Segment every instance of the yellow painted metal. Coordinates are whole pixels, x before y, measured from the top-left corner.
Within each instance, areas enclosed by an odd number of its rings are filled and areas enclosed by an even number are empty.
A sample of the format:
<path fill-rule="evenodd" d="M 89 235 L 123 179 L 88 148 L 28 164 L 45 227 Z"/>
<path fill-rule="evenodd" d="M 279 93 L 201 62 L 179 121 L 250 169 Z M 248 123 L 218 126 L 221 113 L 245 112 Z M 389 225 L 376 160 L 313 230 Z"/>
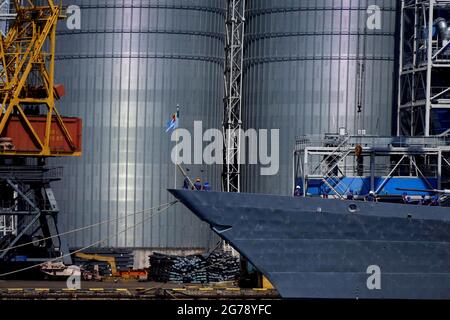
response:
<path fill-rule="evenodd" d="M 117 274 L 117 269 L 115 257 L 103 256 L 96 254 L 88 254 L 80 252 L 73 254 L 77 257 L 90 261 L 98 261 L 105 262 L 109 264 L 111 268 L 111 272 L 113 276 Z"/>
<path fill-rule="evenodd" d="M 270 281 L 264 276 L 263 275 L 262 282 L 262 288 L 265 289 L 274 289 L 274 287 Z"/>
<path fill-rule="evenodd" d="M 0 37 L 0 138 L 11 116 L 15 114 L 23 121 L 25 128 L 29 133 L 39 150 L 38 152 L 24 152 L 0 151 L 0 156 L 27 156 L 40 157 L 63 156 L 80 156 L 81 152 L 77 151 L 72 138 L 55 106 L 54 82 L 56 29 L 58 19 L 63 19 L 61 12 L 61 6 L 55 4 L 53 0 L 46 0 L 42 6 L 42 0 L 38 6 L 35 0 L 20 1 L 14 0 L 17 17 L 10 27 L 6 37 Z M 23 108 L 27 105 L 46 105 L 46 118 L 45 135 L 43 139 L 38 136 L 30 123 Z M 50 140 L 52 119 L 56 119 L 63 133 L 73 152 L 58 153 L 50 150 Z M 37 97 L 33 92 L 32 88 L 39 88 L 43 96 Z"/>
<path fill-rule="evenodd" d="M 80 157 L 82 154 L 82 152 L 73 152 L 69 153 L 59 152 L 51 152 L 51 155 L 47 154 L 43 151 L 33 152 L 22 152 L 6 151 L 2 151 L 1 153 L 0 151 L 0 156 L 12 157 L 16 156 L 21 157 L 69 157 Z"/>
<path fill-rule="evenodd" d="M 204 288 L 199 288 L 199 291 L 213 291 L 214 289 L 215 288 L 207 287 L 202 287 Z"/>

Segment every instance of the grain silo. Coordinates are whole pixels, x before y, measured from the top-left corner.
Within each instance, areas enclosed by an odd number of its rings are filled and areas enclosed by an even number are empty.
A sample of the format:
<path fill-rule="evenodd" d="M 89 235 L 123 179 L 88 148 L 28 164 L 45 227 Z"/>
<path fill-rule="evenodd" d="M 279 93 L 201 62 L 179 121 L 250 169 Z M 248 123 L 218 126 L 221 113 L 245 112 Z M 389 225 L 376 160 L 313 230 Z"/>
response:
<path fill-rule="evenodd" d="M 191 128 L 194 120 L 202 120 L 204 127 L 220 127 L 223 85 L 224 3 L 220 0 L 149 0 L 80 0 L 64 2 L 65 5 L 76 5 L 80 8 L 81 30 L 71 30 L 63 20 L 58 31 L 56 81 L 65 84 L 67 95 L 62 101 L 60 108 L 64 114 L 81 117 L 83 121 L 83 157 L 78 159 L 64 160 L 58 163 L 64 166 L 64 180 L 55 188 L 61 211 L 60 222 L 65 231 L 109 220 L 110 222 L 70 235 L 69 247 L 81 247 L 109 237 L 101 246 L 123 248 L 186 249 L 201 249 L 215 244 L 215 239 L 207 226 L 182 207 L 178 206 L 118 235 L 114 235 L 139 222 L 149 214 L 140 211 L 174 200 L 165 190 L 175 185 L 175 169 L 170 159 L 173 144 L 165 131 L 167 121 L 180 103 L 180 127 Z M 220 188 L 220 167 L 188 166 L 191 177 L 199 176 L 212 184 L 213 188 Z M 181 187 L 183 178 L 179 173 L 176 187 Z M 133 212 L 142 213 L 117 220 Z"/>
<path fill-rule="evenodd" d="M 330 132 L 337 133 L 340 128 L 346 128 L 350 134 L 364 133 L 368 135 L 391 135 L 396 81 L 398 71 L 396 67 L 396 48 L 397 6 L 396 1 L 322 0 L 267 1 L 249 0 L 247 10 L 245 74 L 245 108 L 244 123 L 247 128 L 264 129 L 280 129 L 280 171 L 278 175 L 261 177 L 258 165 L 245 168 L 243 189 L 247 192 L 256 192 L 289 194 L 292 190 L 292 152 L 296 137 L 302 135 L 319 135 Z"/>

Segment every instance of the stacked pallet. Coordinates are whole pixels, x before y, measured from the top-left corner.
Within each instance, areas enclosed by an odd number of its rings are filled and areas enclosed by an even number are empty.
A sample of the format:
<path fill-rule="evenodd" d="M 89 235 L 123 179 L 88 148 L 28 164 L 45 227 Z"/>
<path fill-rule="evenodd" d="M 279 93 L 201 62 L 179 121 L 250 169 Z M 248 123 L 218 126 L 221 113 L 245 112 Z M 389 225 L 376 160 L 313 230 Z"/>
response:
<path fill-rule="evenodd" d="M 208 256 L 199 255 L 185 256 L 179 256 L 167 255 L 159 253 L 155 253 L 149 257 L 150 263 L 149 280 L 160 282 L 189 283 L 195 283 L 218 282 L 236 280 L 239 274 L 239 263 L 238 259 L 225 252 L 215 252 Z"/>
<path fill-rule="evenodd" d="M 150 280 L 160 282 L 191 283 L 202 283 L 207 282 L 206 267 L 206 260 L 201 256 L 176 256 L 166 255 L 158 253 L 154 253 L 150 258 L 150 269 L 149 276 Z"/>
<path fill-rule="evenodd" d="M 208 282 L 217 282 L 232 281 L 237 279 L 239 275 L 240 269 L 239 260 L 227 252 L 215 251 L 207 259 L 208 263 L 207 270 L 208 278 Z"/>

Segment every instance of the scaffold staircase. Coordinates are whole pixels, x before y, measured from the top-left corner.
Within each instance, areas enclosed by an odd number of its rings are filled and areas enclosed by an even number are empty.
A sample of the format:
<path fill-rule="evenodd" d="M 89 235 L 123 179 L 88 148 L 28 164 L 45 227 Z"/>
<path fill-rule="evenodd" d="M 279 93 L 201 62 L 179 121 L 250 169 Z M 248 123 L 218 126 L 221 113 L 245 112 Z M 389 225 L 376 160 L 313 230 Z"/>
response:
<path fill-rule="evenodd" d="M 343 161 L 352 153 L 353 149 L 349 147 L 349 137 L 347 136 L 334 150 L 331 154 L 324 158 L 320 164 L 321 172 L 325 172 L 322 176 L 322 180 L 333 192 L 338 198 L 344 198 L 348 188 L 345 184 L 342 179 L 343 173 L 339 168 L 339 164 Z"/>

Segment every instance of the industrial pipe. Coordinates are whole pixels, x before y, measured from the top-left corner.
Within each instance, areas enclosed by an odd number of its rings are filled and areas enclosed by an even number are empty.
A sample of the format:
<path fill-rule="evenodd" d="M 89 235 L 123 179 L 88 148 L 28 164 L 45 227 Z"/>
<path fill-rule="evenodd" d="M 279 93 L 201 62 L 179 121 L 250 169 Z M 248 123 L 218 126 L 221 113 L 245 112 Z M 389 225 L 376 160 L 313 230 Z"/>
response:
<path fill-rule="evenodd" d="M 441 40 L 442 41 L 446 40 L 450 40 L 450 26 L 449 28 L 447 21 L 443 18 L 441 17 L 435 20 L 435 25 L 439 33 Z"/>

